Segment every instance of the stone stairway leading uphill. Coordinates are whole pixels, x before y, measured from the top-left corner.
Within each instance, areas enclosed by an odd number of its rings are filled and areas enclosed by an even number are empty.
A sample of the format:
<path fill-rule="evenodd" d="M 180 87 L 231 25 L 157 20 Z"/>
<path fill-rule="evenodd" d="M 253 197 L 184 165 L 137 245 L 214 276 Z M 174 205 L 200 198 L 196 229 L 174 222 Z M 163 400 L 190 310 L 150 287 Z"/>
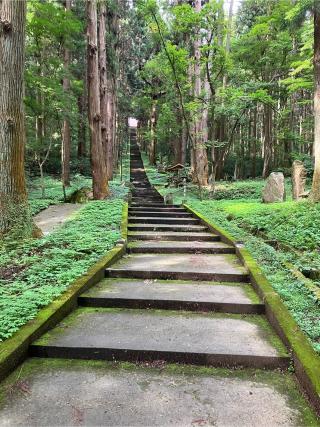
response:
<path fill-rule="evenodd" d="M 78 304 L 72 313 L 30 346 L 30 357 L 0 387 L 0 426 L 62 426 L 66 425 L 101 426 L 256 426 L 288 426 L 317 425 L 307 404 L 299 392 L 292 376 L 287 370 L 289 357 L 278 337 L 271 328 L 265 316 L 265 306 L 258 298 L 249 282 L 248 272 L 239 261 L 233 246 L 224 243 L 181 206 L 165 205 L 162 198 L 150 184 L 145 173 L 134 134 L 131 149 L 131 179 L 134 187 L 129 211 L 128 254 L 106 270 L 104 279 L 78 297 Z"/>
<path fill-rule="evenodd" d="M 131 149 L 131 179 L 133 186 L 132 199 L 129 211 L 128 238 L 128 254 L 106 271 L 106 279 L 78 298 L 81 307 L 69 317 L 72 327 L 58 326 L 32 345 L 31 350 L 33 356 L 140 361 L 152 361 L 157 360 L 218 366 L 268 368 L 287 368 L 289 358 L 279 339 L 270 328 L 264 316 L 264 306 L 254 294 L 249 281 L 248 273 L 236 256 L 234 247 L 224 243 L 181 206 L 165 205 L 162 197 L 150 184 L 144 169 L 138 146 L 133 135 Z"/>

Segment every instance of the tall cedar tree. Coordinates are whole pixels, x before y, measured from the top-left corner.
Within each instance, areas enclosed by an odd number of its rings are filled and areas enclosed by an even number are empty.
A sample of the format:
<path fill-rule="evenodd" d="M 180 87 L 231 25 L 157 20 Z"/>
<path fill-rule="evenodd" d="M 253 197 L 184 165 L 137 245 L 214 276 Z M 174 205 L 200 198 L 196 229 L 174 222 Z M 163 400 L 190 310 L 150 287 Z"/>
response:
<path fill-rule="evenodd" d="M 91 153 L 91 159 L 93 183 L 93 197 L 97 200 L 103 200 L 108 194 L 108 186 L 106 164 L 104 157 L 104 152 L 101 137 L 101 119 L 100 96 L 99 57 L 98 56 L 97 0 L 87 0 L 87 43 L 88 83 L 88 118 L 90 131 Z"/>
<path fill-rule="evenodd" d="M 31 220 L 28 213 L 24 168 L 25 132 L 23 98 L 24 90 L 25 31 L 26 13 L 26 1 L 0 0 L 0 50 L 1 54 L 0 67 L 0 149 L 1 156 L 0 163 L 0 234 L 8 233 L 17 226 L 26 233 L 32 233 Z"/>
<path fill-rule="evenodd" d="M 314 104 L 314 117 L 315 121 L 314 136 L 314 148 L 315 166 L 314 171 L 312 188 L 311 195 L 312 200 L 316 202 L 320 202 L 320 6 L 315 4 L 314 17 L 314 71 L 315 81 Z"/>
<path fill-rule="evenodd" d="M 70 160 L 71 140 L 70 121 L 68 117 L 68 109 L 66 109 L 65 115 L 63 123 L 62 134 L 62 147 L 61 154 L 62 176 L 62 182 L 64 186 L 70 186 Z M 68 76 L 70 63 L 70 50 L 68 46 L 64 46 L 64 69 L 65 75 L 63 79 L 63 89 L 67 94 L 70 90 L 70 80 Z M 67 12 L 71 10 L 71 0 L 64 0 L 65 11 Z"/>
<path fill-rule="evenodd" d="M 206 186 L 208 183 L 208 165 L 205 136 L 207 125 L 201 105 L 200 111 L 198 111 L 198 116 L 195 121 L 194 129 L 193 156 L 194 169 L 193 180 L 201 186 Z M 195 38 L 194 45 L 194 54 L 195 58 L 194 73 L 194 95 L 196 100 L 200 99 L 202 90 L 201 69 L 201 41 L 200 26 L 198 29 L 198 33 Z M 201 13 L 201 0 L 195 0 L 195 9 L 197 13 Z"/>
<path fill-rule="evenodd" d="M 106 66 L 107 62 L 106 47 L 106 5 L 104 1 L 99 3 L 98 20 L 98 38 L 99 62 L 100 84 L 100 98 L 101 120 L 101 138 L 102 144 L 104 151 L 104 158 L 106 163 L 107 173 L 109 177 L 108 169 L 110 166 L 107 161 L 108 157 L 108 143 L 107 130 L 108 122 L 107 111 L 108 107 L 107 90 L 107 70 Z"/>

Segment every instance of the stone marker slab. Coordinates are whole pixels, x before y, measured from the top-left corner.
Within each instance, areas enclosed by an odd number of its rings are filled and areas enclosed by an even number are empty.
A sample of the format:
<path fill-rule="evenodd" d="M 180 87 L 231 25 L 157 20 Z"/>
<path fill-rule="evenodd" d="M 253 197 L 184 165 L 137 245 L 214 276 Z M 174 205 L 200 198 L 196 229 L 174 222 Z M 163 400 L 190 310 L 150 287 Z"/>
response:
<path fill-rule="evenodd" d="M 285 183 L 284 176 L 282 172 L 272 172 L 269 176 L 267 180 L 264 188 L 262 192 L 262 199 L 264 203 L 282 202 L 286 199 L 285 187 Z"/>

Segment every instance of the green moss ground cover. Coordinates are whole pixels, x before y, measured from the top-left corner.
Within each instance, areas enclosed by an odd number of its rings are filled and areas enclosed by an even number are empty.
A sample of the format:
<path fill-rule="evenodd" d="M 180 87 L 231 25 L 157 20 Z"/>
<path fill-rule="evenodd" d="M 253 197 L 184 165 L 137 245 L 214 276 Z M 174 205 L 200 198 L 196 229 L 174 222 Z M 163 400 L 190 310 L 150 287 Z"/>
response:
<path fill-rule="evenodd" d="M 294 317 L 301 328 L 307 335 L 316 351 L 320 352 L 320 304 L 315 298 L 312 292 L 307 288 L 302 280 L 297 279 L 285 265 L 286 261 L 293 256 L 289 253 L 278 250 L 267 244 L 260 238 L 252 234 L 239 226 L 241 224 L 238 219 L 228 220 L 226 208 L 230 210 L 230 202 L 208 201 L 198 201 L 194 200 L 189 202 L 190 206 L 205 216 L 209 220 L 218 224 L 223 228 L 228 231 L 237 239 L 243 241 L 253 256 L 257 261 L 273 287 L 278 293 Z M 277 218 L 276 217 L 274 225 L 276 224 Z"/>
<path fill-rule="evenodd" d="M 53 233 L 40 239 L 25 240 L 19 244 L 11 242 L 4 242 L 0 248 L 0 340 L 4 340 L 9 337 L 28 321 L 36 316 L 37 312 L 66 290 L 69 284 L 84 273 L 104 254 L 113 247 L 117 240 L 121 237 L 120 228 L 121 218 L 124 201 L 123 197 L 127 190 L 124 186 L 113 182 L 113 196 L 105 201 L 94 201 L 87 204 L 59 229 Z"/>

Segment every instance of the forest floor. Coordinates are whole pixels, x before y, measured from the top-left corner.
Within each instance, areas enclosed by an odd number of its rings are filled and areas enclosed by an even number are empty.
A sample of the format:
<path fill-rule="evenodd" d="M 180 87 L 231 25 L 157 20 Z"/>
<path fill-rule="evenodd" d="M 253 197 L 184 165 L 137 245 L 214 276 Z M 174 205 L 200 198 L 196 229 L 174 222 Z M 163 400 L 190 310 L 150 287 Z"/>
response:
<path fill-rule="evenodd" d="M 282 203 L 264 204 L 261 200 L 261 192 L 265 184 L 262 179 L 233 182 L 217 182 L 214 196 L 206 190 L 202 191 L 202 201 L 196 186 L 188 184 L 187 189 L 186 203 L 208 219 L 226 230 L 237 239 L 243 241 L 263 270 L 267 278 L 283 300 L 301 328 L 309 338 L 315 350 L 320 352 L 320 205 L 311 204 L 309 201 L 293 202 L 291 196 L 291 186 L 290 179 L 286 180 L 287 201 Z M 162 195 L 173 193 L 175 203 L 181 203 L 184 197 L 182 188 L 166 188 L 168 175 L 157 171 L 155 167 L 150 166 L 145 155 L 144 162 L 149 179 Z"/>
<path fill-rule="evenodd" d="M 122 215 L 122 210 L 128 191 L 125 182 L 121 182 L 118 176 L 110 184 L 111 195 L 104 201 L 91 201 L 83 205 L 63 204 L 64 197 L 60 180 L 49 176 L 45 180 L 45 195 L 43 196 L 40 179 L 33 179 L 28 182 L 30 210 L 39 226 L 44 232 L 44 236 L 38 239 L 16 240 L 12 239 L 4 241 L 0 246 L 0 342 L 12 336 L 22 326 L 37 315 L 38 311 L 47 305 L 64 292 L 73 281 L 82 275 L 102 256 L 115 245 L 121 236 L 120 227 Z M 67 190 L 67 196 L 83 186 L 91 186 L 91 179 L 79 176 L 75 176 Z M 128 175 L 124 175 L 124 180 L 128 180 Z"/>

